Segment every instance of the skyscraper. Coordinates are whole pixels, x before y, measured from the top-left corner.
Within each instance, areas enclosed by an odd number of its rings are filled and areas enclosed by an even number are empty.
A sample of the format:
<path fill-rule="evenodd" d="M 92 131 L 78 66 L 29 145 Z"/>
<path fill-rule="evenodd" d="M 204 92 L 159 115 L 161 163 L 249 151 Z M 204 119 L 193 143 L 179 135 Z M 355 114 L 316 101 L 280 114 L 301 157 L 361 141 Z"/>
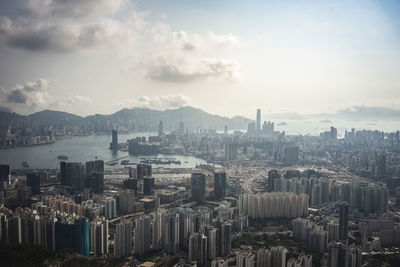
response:
<path fill-rule="evenodd" d="M 261 109 L 257 109 L 257 113 L 256 124 L 257 133 L 259 133 L 261 129 Z"/>
<path fill-rule="evenodd" d="M 10 166 L 8 165 L 3 165 L 5 164 L 1 165 L 0 166 L 0 183 L 6 182 L 7 183 L 9 182 L 10 176 Z"/>
<path fill-rule="evenodd" d="M 151 237 L 151 227 L 150 218 L 146 217 L 142 218 L 138 218 L 135 220 L 134 241 L 134 250 L 136 255 L 142 255 L 150 251 Z"/>
<path fill-rule="evenodd" d="M 155 179 L 151 177 L 144 177 L 143 180 L 143 194 L 146 195 L 153 195 L 154 193 L 154 189 Z"/>
<path fill-rule="evenodd" d="M 179 210 L 178 208 L 179 216 L 179 238 L 180 248 L 183 249 L 187 249 L 189 238 L 193 227 L 192 226 L 191 215 L 192 217 L 192 211 L 193 210 L 189 209 L 180 208 Z"/>
<path fill-rule="evenodd" d="M 136 178 L 138 179 L 142 179 L 146 176 L 152 176 L 152 166 L 149 164 L 138 164 L 136 170 L 137 171 Z"/>
<path fill-rule="evenodd" d="M 164 248 L 163 229 L 163 224 L 164 214 L 160 212 L 156 212 L 153 216 L 152 233 L 152 249 L 155 250 L 160 250 L 160 249 Z"/>
<path fill-rule="evenodd" d="M 205 190 L 206 182 L 206 178 L 204 173 L 192 173 L 191 178 L 191 195 L 193 200 L 196 201 L 200 202 L 204 200 Z"/>
<path fill-rule="evenodd" d="M 346 240 L 347 238 L 348 225 L 349 215 L 349 205 L 346 203 L 344 202 L 339 204 L 339 240 Z"/>
<path fill-rule="evenodd" d="M 198 233 L 194 233 L 190 236 L 189 241 L 189 260 L 191 261 L 195 261 L 197 262 L 197 266 L 206 266 L 207 264 L 207 237 L 203 234 Z"/>
<path fill-rule="evenodd" d="M 284 151 L 285 163 L 289 165 L 293 165 L 298 163 L 299 159 L 299 147 L 294 146 L 292 147 L 285 147 Z"/>
<path fill-rule="evenodd" d="M 387 162 L 387 156 L 384 154 L 380 154 L 377 158 L 377 176 L 380 178 L 384 178 L 386 176 Z"/>
<path fill-rule="evenodd" d="M 271 263 L 271 251 L 268 249 L 261 249 L 257 251 L 257 266 L 260 267 L 267 267 L 272 266 Z"/>
<path fill-rule="evenodd" d="M 94 253 L 94 255 L 99 256 L 103 255 L 108 253 L 108 220 L 103 218 L 97 218 L 90 222 L 90 229 L 89 233 L 90 243 L 90 252 Z"/>
<path fill-rule="evenodd" d="M 254 122 L 250 122 L 249 124 L 248 122 L 248 126 L 247 133 L 249 135 L 254 135 L 256 131 L 256 123 Z"/>
<path fill-rule="evenodd" d="M 27 186 L 31 187 L 32 193 L 33 194 L 35 195 L 40 194 L 40 177 L 39 175 L 34 173 L 29 173 L 31 174 L 27 174 L 26 182 Z"/>
<path fill-rule="evenodd" d="M 330 130 L 330 138 L 333 140 L 337 140 L 337 129 L 333 127 L 331 127 Z"/>
<path fill-rule="evenodd" d="M 328 250 L 328 267 L 360 267 L 362 260 L 361 248 L 358 246 L 348 246 L 343 242 L 336 242 L 332 241 L 329 245 Z"/>
<path fill-rule="evenodd" d="M 117 149 L 118 147 L 118 135 L 117 131 L 113 129 L 112 132 L 112 142 L 110 144 L 110 149 Z"/>
<path fill-rule="evenodd" d="M 277 170 L 272 170 L 268 172 L 268 190 L 266 191 L 271 192 L 275 191 L 274 190 L 274 182 L 275 178 L 280 178 L 281 175 L 280 174 Z"/>
<path fill-rule="evenodd" d="M 67 182 L 67 163 L 63 161 L 61 161 L 60 164 L 60 175 L 61 185 L 68 185 Z"/>
<path fill-rule="evenodd" d="M 86 188 L 92 188 L 94 192 L 98 193 L 102 193 L 104 190 L 104 161 L 102 160 L 94 160 L 96 161 L 92 161 L 86 162 Z"/>
<path fill-rule="evenodd" d="M 164 226 L 164 231 L 165 249 L 168 254 L 175 254 L 178 252 L 179 248 L 179 216 L 177 213 L 173 213 L 166 216 L 165 215 Z"/>
<path fill-rule="evenodd" d="M 277 267 L 285 267 L 286 265 L 286 257 L 287 249 L 283 247 L 271 247 L 271 260 L 272 266 Z"/>
<path fill-rule="evenodd" d="M 225 151 L 225 160 L 227 161 L 236 160 L 237 156 L 237 145 L 234 143 L 228 143 L 224 145 Z"/>
<path fill-rule="evenodd" d="M 85 176 L 85 170 L 84 166 L 80 163 L 68 163 L 67 166 L 67 174 L 71 183 L 71 184 L 76 191 L 82 191 L 84 190 L 86 177 Z"/>
<path fill-rule="evenodd" d="M 116 225 L 115 242 L 114 255 L 121 257 L 125 257 L 133 255 L 132 254 L 132 223 L 128 221 L 125 221 L 120 223 Z"/>
<path fill-rule="evenodd" d="M 214 173 L 214 197 L 218 199 L 224 198 L 226 195 L 226 173 L 224 172 L 220 172 L 218 173 Z"/>
<path fill-rule="evenodd" d="M 206 234 L 207 238 L 207 256 L 209 260 L 211 260 L 215 259 L 218 255 L 218 250 L 217 246 L 218 246 L 217 242 L 218 238 L 218 229 L 217 229 L 212 226 L 206 226 L 205 229 Z"/>
<path fill-rule="evenodd" d="M 75 248 L 76 252 L 86 256 L 89 256 L 89 221 L 85 218 L 83 217 L 76 220 L 75 241 L 76 243 Z"/>
<path fill-rule="evenodd" d="M 232 229 L 231 224 L 226 222 L 219 221 L 217 222 L 218 232 L 218 254 L 220 257 L 224 257 L 230 254 L 231 252 L 231 227 Z"/>
<path fill-rule="evenodd" d="M 159 122 L 158 131 L 158 136 L 160 137 L 164 135 L 163 128 L 163 121 L 161 121 Z"/>

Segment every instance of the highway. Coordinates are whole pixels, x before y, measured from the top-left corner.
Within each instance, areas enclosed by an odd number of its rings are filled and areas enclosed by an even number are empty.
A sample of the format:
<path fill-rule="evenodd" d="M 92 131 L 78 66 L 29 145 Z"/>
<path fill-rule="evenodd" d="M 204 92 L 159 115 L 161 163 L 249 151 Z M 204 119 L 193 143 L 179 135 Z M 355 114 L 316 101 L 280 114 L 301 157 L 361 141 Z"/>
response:
<path fill-rule="evenodd" d="M 253 184 L 254 180 L 260 177 L 261 176 L 266 175 L 266 174 L 265 170 L 263 170 L 261 171 L 252 177 L 249 177 L 242 185 L 242 193 L 247 194 L 253 194 L 254 192 L 253 188 Z"/>

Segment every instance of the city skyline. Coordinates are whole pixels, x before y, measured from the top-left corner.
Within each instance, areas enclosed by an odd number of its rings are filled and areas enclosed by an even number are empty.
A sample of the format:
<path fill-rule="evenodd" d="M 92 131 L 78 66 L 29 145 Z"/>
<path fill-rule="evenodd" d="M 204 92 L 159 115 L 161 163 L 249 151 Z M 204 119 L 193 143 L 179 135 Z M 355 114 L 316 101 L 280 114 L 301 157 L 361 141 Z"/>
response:
<path fill-rule="evenodd" d="M 400 9 L 399 3 L 395 1 L 378 2 L 374 1 L 321 3 L 316 1 L 298 2 L 256 2 L 248 6 L 236 1 L 208 1 L 201 3 L 171 1 L 167 4 L 154 1 L 118 1 L 102 0 L 93 8 L 94 1 L 6 1 L 0 4 L 0 23 L 1 27 L 0 58 L 3 63 L 0 69 L 0 106 L 4 109 L 26 114 L 46 109 L 61 110 L 81 115 L 110 114 L 122 108 L 145 107 L 161 110 L 183 106 L 194 106 L 215 114 L 231 117 L 237 115 L 253 117 L 254 109 L 260 108 L 267 113 L 300 114 L 336 113 L 359 108 L 390 108 L 394 114 L 398 114 L 400 54 L 398 48 L 400 21 L 396 15 Z M 228 99 L 229 105 L 221 103 L 221 99 Z M 208 23 L 202 19 L 206 16 L 210 18 Z"/>

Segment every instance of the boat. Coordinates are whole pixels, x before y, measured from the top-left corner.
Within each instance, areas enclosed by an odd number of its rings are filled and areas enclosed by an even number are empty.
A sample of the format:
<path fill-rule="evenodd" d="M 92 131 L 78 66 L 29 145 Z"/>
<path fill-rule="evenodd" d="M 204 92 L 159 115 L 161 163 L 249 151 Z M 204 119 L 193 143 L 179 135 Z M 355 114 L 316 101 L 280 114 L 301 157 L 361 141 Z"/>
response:
<path fill-rule="evenodd" d="M 22 166 L 28 168 L 29 166 L 29 164 L 27 160 L 23 160 L 22 162 Z"/>
<path fill-rule="evenodd" d="M 66 160 L 69 158 L 65 155 L 60 155 L 56 157 L 59 159 L 62 160 Z"/>

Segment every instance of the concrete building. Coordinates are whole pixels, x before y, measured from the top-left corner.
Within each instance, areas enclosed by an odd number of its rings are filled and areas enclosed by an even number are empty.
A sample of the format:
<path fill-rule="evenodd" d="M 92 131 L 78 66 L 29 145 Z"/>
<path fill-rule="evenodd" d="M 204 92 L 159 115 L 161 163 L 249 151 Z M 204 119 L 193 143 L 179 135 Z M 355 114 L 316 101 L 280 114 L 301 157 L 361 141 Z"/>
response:
<path fill-rule="evenodd" d="M 189 241 L 189 261 L 195 261 L 197 262 L 197 266 L 206 266 L 207 264 L 208 257 L 207 256 L 207 237 L 203 234 L 198 233 L 194 233 L 190 236 Z"/>
<path fill-rule="evenodd" d="M 136 255 L 142 255 L 150 251 L 151 247 L 151 221 L 149 217 L 141 217 L 143 218 L 138 218 L 135 220 L 134 241 L 134 250 Z"/>
<path fill-rule="evenodd" d="M 115 256 L 122 257 L 127 257 L 132 255 L 132 245 L 133 237 L 132 233 L 133 231 L 133 227 L 132 222 L 128 221 L 124 221 L 116 225 L 115 241 L 114 254 Z"/>
<path fill-rule="evenodd" d="M 195 201 L 200 202 L 204 200 L 206 183 L 206 177 L 204 173 L 192 173 L 191 178 L 191 191 L 192 199 Z"/>

